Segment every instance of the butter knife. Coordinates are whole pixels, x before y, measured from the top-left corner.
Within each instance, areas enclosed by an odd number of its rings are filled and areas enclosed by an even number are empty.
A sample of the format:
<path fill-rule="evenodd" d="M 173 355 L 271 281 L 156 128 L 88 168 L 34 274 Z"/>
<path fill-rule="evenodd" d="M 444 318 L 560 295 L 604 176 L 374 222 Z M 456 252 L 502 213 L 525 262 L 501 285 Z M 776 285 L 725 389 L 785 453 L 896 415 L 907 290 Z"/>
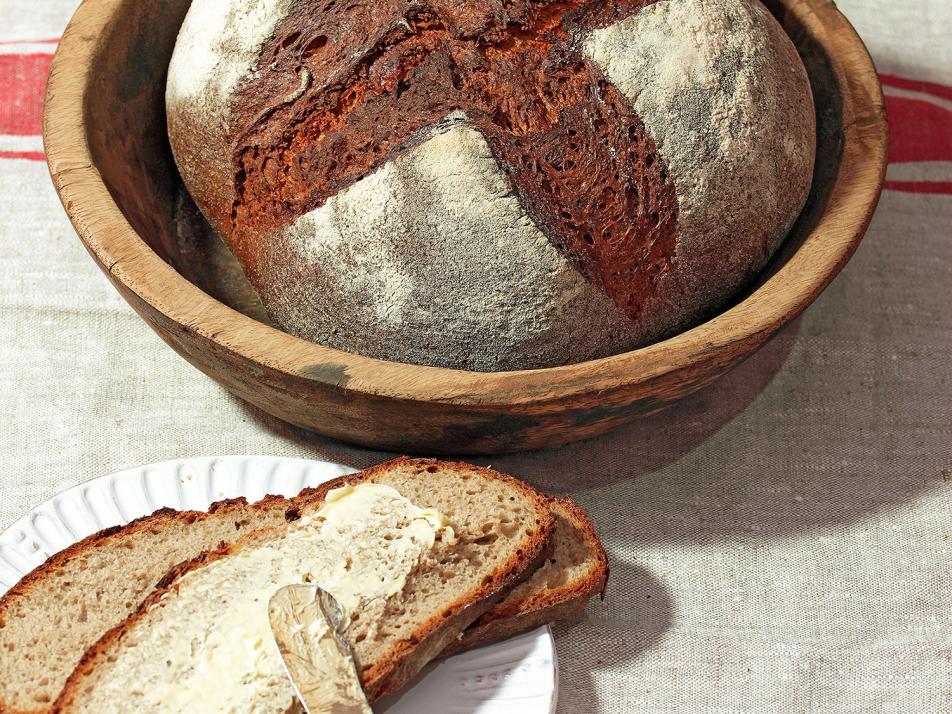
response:
<path fill-rule="evenodd" d="M 342 631 L 343 617 L 340 605 L 330 593 L 314 585 L 299 584 L 282 587 L 271 598 L 269 604 L 269 620 L 285 669 L 300 700 L 308 714 L 373 714 L 360 683 L 351 648 Z"/>

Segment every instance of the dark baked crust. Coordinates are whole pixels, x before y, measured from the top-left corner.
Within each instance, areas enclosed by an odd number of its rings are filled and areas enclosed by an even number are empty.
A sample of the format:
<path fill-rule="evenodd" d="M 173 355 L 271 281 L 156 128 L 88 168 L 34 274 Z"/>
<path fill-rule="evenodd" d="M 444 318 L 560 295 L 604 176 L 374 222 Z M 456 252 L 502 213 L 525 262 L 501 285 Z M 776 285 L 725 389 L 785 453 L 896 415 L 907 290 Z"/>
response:
<path fill-rule="evenodd" d="M 223 75 L 242 77 L 220 94 L 173 93 L 167 103 L 171 143 L 189 189 L 236 254 L 275 323 L 290 333 L 336 348 L 380 359 L 480 371 L 540 368 L 604 357 L 646 344 L 698 323 L 720 308 L 757 274 L 785 236 L 807 197 L 816 139 L 809 80 L 792 44 L 757 0 L 606 0 L 602 2 L 495 0 L 385 0 L 372 6 L 327 0 L 300 0 L 281 18 L 278 6 L 259 44 L 220 53 L 220 70 L 191 84 L 214 89 Z M 188 45 L 180 41 L 170 75 L 189 86 Z M 234 16 L 241 12 L 238 0 L 221 0 Z M 186 21 L 184 38 L 195 41 L 199 32 Z"/>
<path fill-rule="evenodd" d="M 629 16 L 654 0 L 519 2 L 488 0 L 418 6 L 398 0 L 379 3 L 363 25 L 348 16 L 357 9 L 332 0 L 306 0 L 295 4 L 261 52 L 256 81 L 246 83 L 234 98 L 230 111 L 235 127 L 235 198 L 227 238 L 259 291 L 268 294 L 269 272 L 261 241 L 399 154 L 450 113 L 459 110 L 481 131 L 527 212 L 567 260 L 633 320 L 654 295 L 657 283 L 675 256 L 678 211 L 673 184 L 653 141 L 625 99 L 574 43 L 585 32 Z M 286 85 L 291 76 L 299 87 Z"/>

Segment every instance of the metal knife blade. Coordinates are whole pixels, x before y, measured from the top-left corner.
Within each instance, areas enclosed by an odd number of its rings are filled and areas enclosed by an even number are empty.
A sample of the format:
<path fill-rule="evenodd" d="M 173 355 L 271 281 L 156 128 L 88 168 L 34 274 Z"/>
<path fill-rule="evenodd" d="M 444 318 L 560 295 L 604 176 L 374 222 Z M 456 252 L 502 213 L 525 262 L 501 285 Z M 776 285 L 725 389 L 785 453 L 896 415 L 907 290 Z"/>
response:
<path fill-rule="evenodd" d="M 269 618 L 272 630 L 287 673 L 296 692 L 308 714 L 373 714 L 361 687 L 351 649 L 342 631 L 343 617 L 340 605 L 331 594 L 315 585 L 300 584 L 282 587 L 271 598 L 269 604 Z"/>

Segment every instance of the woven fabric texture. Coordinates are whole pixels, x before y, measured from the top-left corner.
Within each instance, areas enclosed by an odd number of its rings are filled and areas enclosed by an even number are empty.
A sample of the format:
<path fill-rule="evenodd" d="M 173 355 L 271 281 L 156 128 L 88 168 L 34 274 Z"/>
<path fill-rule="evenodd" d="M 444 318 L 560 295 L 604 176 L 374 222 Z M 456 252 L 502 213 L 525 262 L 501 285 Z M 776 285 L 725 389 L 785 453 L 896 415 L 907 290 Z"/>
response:
<path fill-rule="evenodd" d="M 668 412 L 590 442 L 545 452 L 481 460 L 552 491 L 572 494 L 593 515 L 611 557 L 612 576 L 605 602 L 593 602 L 582 621 L 557 627 L 562 712 L 733 714 L 788 712 L 952 712 L 952 92 L 952 5 L 946 0 L 839 0 L 869 45 L 884 80 L 893 135 L 887 188 L 866 239 L 846 269 L 805 315 L 723 380 Z M 363 468 L 389 457 L 303 434 L 240 402 L 173 353 L 124 303 L 86 255 L 50 185 L 39 136 L 42 92 L 52 52 L 76 0 L 2 0 L 0 10 L 0 528 L 34 505 L 79 481 L 135 465 L 190 455 L 252 453 L 325 458 Z"/>

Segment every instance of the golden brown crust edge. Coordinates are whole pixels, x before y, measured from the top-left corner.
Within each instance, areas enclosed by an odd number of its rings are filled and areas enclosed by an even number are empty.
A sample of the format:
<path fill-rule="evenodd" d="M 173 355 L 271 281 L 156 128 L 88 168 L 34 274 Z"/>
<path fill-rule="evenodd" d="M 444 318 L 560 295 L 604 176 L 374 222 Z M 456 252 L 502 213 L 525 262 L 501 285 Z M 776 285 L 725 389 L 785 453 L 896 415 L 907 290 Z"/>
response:
<path fill-rule="evenodd" d="M 114 538 L 126 537 L 153 525 L 172 520 L 194 523 L 203 520 L 212 514 L 248 507 L 246 499 L 242 497 L 219 501 L 212 504 L 208 511 L 179 511 L 169 508 L 161 508 L 151 514 L 133 520 L 123 525 L 113 526 L 94 533 L 52 555 L 43 563 L 25 575 L 9 590 L 0 599 L 0 618 L 15 600 L 25 595 L 51 572 L 56 570 L 89 547 Z M 255 503 L 253 507 L 288 500 L 281 497 L 268 495 L 261 501 Z M 0 702 L 0 712 L 13 711 L 4 709 Z"/>
<path fill-rule="evenodd" d="M 92 534 L 56 553 L 24 576 L 0 598 L 0 622 L 18 601 L 31 596 L 33 588 L 44 587 L 48 576 L 93 546 L 100 546 L 107 541 L 120 541 L 154 526 L 176 521 L 192 524 L 208 518 L 211 514 L 219 515 L 252 507 L 258 509 L 282 502 L 290 504 L 289 500 L 279 496 L 268 495 L 250 507 L 244 497 L 223 500 L 211 504 L 208 511 L 179 511 L 169 508 L 161 508 L 151 514 L 133 520 L 123 525 L 113 526 Z M 50 711 L 50 707 L 18 709 L 0 699 L 0 714 L 45 714 Z"/>
<path fill-rule="evenodd" d="M 419 469 L 419 473 L 426 473 L 426 467 L 437 465 L 503 482 L 520 491 L 535 505 L 538 529 L 520 553 L 515 554 L 481 587 L 469 597 L 457 599 L 446 611 L 430 619 L 408 640 L 403 640 L 394 654 L 368 671 L 364 678 L 365 690 L 372 701 L 402 688 L 427 662 L 436 657 L 456 638 L 457 634 L 488 610 L 510 590 L 532 574 L 544 558 L 554 530 L 554 522 L 548 498 L 524 482 L 486 467 L 481 467 L 466 463 L 419 458 L 400 457 L 361 472 L 369 480 L 395 466 L 405 466 Z"/>
<path fill-rule="evenodd" d="M 609 576 L 608 558 L 588 514 L 569 498 L 551 500 L 551 508 L 567 518 L 581 535 L 592 552 L 592 561 L 585 575 L 559 588 L 552 588 L 509 605 L 504 603 L 490 610 L 464 631 L 463 636 L 450 644 L 444 654 L 448 656 L 479 646 L 495 642 L 558 620 L 570 620 L 580 615 L 591 598 L 598 594 L 603 597 Z"/>
<path fill-rule="evenodd" d="M 437 464 L 505 482 L 518 488 L 535 504 L 540 527 L 523 550 L 523 556 L 510 558 L 493 576 L 491 580 L 468 596 L 455 601 L 442 613 L 426 622 L 408 639 L 398 643 L 394 651 L 362 676 L 362 683 L 369 699 L 373 701 L 402 687 L 431 659 L 437 656 L 468 625 L 489 609 L 512 588 L 531 574 L 545 555 L 545 550 L 553 530 L 553 520 L 548 499 L 536 490 L 514 478 L 486 468 L 458 462 L 400 457 L 352 475 L 342 476 L 303 492 L 291 501 L 285 518 L 293 520 L 302 507 L 323 501 L 328 491 L 344 485 L 373 480 L 395 466 L 424 467 Z M 174 567 L 135 611 L 121 623 L 107 632 L 87 650 L 66 682 L 52 709 L 56 713 L 69 711 L 75 703 L 82 688 L 82 680 L 92 674 L 98 660 L 112 644 L 122 639 L 130 627 L 145 615 L 152 606 L 174 587 L 177 580 L 187 572 L 223 557 L 265 533 L 257 530 L 244 536 L 232 545 L 202 554 L 192 560 Z"/>

